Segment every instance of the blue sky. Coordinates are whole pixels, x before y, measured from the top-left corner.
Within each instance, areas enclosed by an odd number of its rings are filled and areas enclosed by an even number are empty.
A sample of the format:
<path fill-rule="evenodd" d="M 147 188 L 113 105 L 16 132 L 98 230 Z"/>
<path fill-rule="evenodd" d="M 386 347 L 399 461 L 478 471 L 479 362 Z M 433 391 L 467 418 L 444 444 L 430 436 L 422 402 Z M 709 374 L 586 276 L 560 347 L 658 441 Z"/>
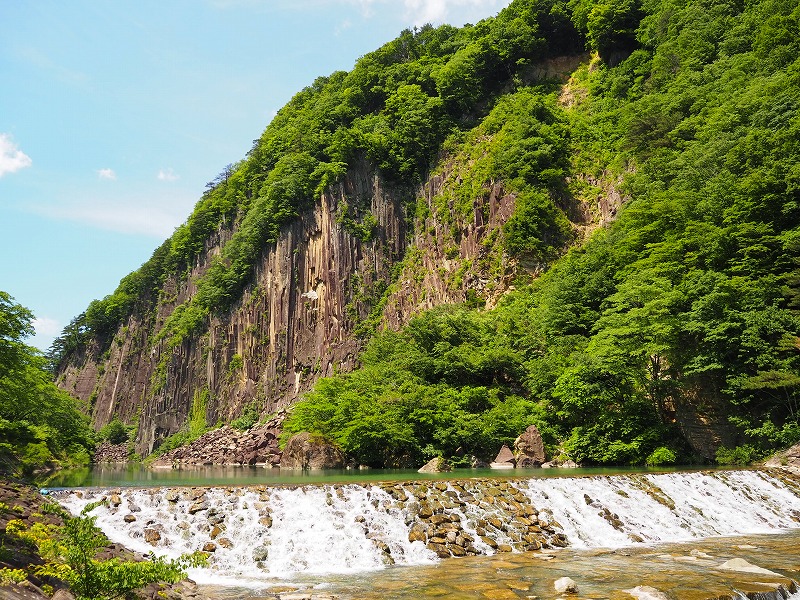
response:
<path fill-rule="evenodd" d="M 351 69 L 357 59 L 397 36 L 402 29 L 425 23 L 463 25 L 496 14 L 508 0 L 55 0 L 0 1 L 0 288 L 35 313 L 37 334 L 28 342 L 45 350 L 64 326 L 93 300 L 113 292 L 122 277 L 139 267 L 189 214 L 206 186 L 227 164 L 241 160 L 280 107 L 318 76 Z"/>

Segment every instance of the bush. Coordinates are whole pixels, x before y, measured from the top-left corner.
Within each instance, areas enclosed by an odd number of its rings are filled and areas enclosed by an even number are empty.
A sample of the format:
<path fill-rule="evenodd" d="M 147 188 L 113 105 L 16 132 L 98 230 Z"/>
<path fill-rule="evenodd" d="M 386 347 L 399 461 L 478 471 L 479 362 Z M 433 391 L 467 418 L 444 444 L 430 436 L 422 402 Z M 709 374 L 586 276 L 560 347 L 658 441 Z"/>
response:
<path fill-rule="evenodd" d="M 236 429 L 243 431 L 248 430 L 259 422 L 260 412 L 255 404 L 251 404 L 246 407 L 238 418 L 231 422 L 231 426 Z"/>
<path fill-rule="evenodd" d="M 128 441 L 129 437 L 129 430 L 116 415 L 113 420 L 99 430 L 98 437 L 101 440 L 107 440 L 112 444 L 120 444 Z"/>
<path fill-rule="evenodd" d="M 758 451 L 752 445 L 742 445 L 732 449 L 724 447 L 720 447 L 716 453 L 716 460 L 719 465 L 727 466 L 736 465 L 747 465 L 760 458 Z"/>
<path fill-rule="evenodd" d="M 651 467 L 676 464 L 676 454 L 669 448 L 662 446 L 655 449 L 646 459 L 646 465 Z"/>

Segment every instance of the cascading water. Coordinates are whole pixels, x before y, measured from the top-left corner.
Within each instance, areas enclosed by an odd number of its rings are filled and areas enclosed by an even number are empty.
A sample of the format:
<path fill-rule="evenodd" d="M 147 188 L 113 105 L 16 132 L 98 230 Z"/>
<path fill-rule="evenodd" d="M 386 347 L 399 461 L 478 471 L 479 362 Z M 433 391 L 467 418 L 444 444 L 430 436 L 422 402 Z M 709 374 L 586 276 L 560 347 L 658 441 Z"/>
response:
<path fill-rule="evenodd" d="M 573 547 L 616 547 L 638 542 L 674 542 L 713 536 L 762 533 L 767 533 L 800 526 L 800 499 L 796 488 L 760 471 L 732 471 L 728 472 L 639 475 L 561 479 L 530 479 L 523 485 L 533 504 L 549 507 Z"/>
<path fill-rule="evenodd" d="M 109 538 L 137 551 L 176 556 L 201 549 L 210 555 L 209 569 L 191 575 L 200 582 L 232 577 L 239 584 L 314 573 L 348 573 L 378 569 L 390 564 L 431 564 L 439 557 L 483 554 L 570 545 L 574 547 L 608 547 L 687 540 L 711 536 L 776 532 L 800 526 L 800 486 L 796 481 L 757 471 L 632 475 L 625 476 L 397 483 L 371 486 L 347 485 L 241 488 L 194 488 L 61 491 L 56 497 L 72 513 L 78 513 L 89 503 L 105 498 L 107 502 L 90 512 Z"/>
<path fill-rule="evenodd" d="M 115 494 L 100 490 L 60 497 L 63 505 L 76 515 L 89 503 L 104 497 L 110 498 L 110 505 L 98 507 L 91 514 L 97 516 L 97 524 L 111 540 L 143 553 L 155 552 L 173 557 L 199 550 L 209 551 L 215 582 L 219 581 L 219 575 L 253 580 L 285 577 L 300 573 L 342 573 L 373 570 L 392 562 L 403 564 L 432 563 L 436 556 L 421 543 L 408 541 L 408 529 L 401 509 L 394 505 L 391 497 L 380 489 L 350 485 L 341 487 L 272 488 L 263 490 L 211 488 L 183 494 L 174 490 L 128 490 Z M 205 580 L 202 574 L 194 573 L 196 580 Z"/>

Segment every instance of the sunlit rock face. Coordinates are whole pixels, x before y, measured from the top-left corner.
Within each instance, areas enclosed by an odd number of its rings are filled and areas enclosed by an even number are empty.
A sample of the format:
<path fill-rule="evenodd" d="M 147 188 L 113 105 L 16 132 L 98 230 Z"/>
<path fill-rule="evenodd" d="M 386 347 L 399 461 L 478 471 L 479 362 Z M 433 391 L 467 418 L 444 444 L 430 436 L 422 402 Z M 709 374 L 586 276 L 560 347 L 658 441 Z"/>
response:
<path fill-rule="evenodd" d="M 276 243 L 264 247 L 252 280 L 230 311 L 212 316 L 204 329 L 192 334 L 171 351 L 157 335 L 172 312 L 197 292 L 196 281 L 204 275 L 236 231 L 236 224 L 221 228 L 206 241 L 206 247 L 185 278 L 168 278 L 157 293 L 157 305 L 137 311 L 116 333 L 111 343 L 101 347 L 98 339 L 72 354 L 57 379 L 60 387 L 90 402 L 94 425 L 99 428 L 116 416 L 129 423 L 139 419 L 135 451 L 146 456 L 166 437 L 183 428 L 194 406 L 201 406 L 207 423 L 231 422 L 249 405 L 256 404 L 262 415 L 279 414 L 322 377 L 355 369 L 363 341 L 357 330 L 370 315 L 385 327 L 400 328 L 418 311 L 441 304 L 465 301 L 468 292 L 490 305 L 507 290 L 518 264 L 499 252 L 491 267 L 504 276 L 491 279 L 487 273 L 484 240 L 497 235 L 514 210 L 514 197 L 496 183 L 476 200 L 473 213 L 441 220 L 434 207 L 434 199 L 446 183 L 446 174 L 434 176 L 422 189 L 403 188 L 385 183 L 370 164 L 362 162 L 320 196 L 318 203 L 283 228 Z M 368 235 L 348 225 L 346 215 L 369 214 L 375 223 Z M 429 206 L 428 216 L 414 221 L 409 213 L 418 201 Z M 415 259 L 397 267 L 413 247 Z"/>

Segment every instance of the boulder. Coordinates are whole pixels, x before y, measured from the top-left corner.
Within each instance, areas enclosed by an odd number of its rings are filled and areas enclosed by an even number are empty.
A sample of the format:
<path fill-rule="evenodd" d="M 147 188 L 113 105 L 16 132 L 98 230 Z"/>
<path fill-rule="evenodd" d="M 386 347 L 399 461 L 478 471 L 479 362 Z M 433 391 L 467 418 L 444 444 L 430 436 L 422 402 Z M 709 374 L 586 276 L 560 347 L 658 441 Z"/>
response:
<path fill-rule="evenodd" d="M 339 447 L 322 437 L 304 431 L 293 436 L 288 440 L 281 459 L 281 468 L 294 469 L 325 469 L 342 468 L 345 463 L 343 454 Z"/>
<path fill-rule="evenodd" d="M 575 581 L 569 577 L 562 577 L 554 582 L 555 591 L 559 593 L 578 594 L 578 587 Z"/>
<path fill-rule="evenodd" d="M 546 460 L 543 441 L 540 433 L 535 425 L 530 425 L 514 442 L 514 452 L 517 467 L 540 467 Z"/>
<path fill-rule="evenodd" d="M 667 595 L 654 588 L 647 586 L 637 586 L 631 589 L 621 590 L 640 600 L 669 600 Z"/>
<path fill-rule="evenodd" d="M 470 461 L 471 468 L 486 468 L 490 465 L 483 460 L 475 456 L 471 456 Z"/>
<path fill-rule="evenodd" d="M 494 461 L 490 465 L 491 468 L 513 468 L 515 464 L 514 454 L 507 445 L 503 445 Z"/>
<path fill-rule="evenodd" d="M 761 567 L 759 567 L 741 558 L 734 558 L 723 563 L 718 566 L 719 569 L 750 573 L 780 577 L 779 574 Z"/>
<path fill-rule="evenodd" d="M 440 457 L 436 457 L 431 460 L 418 470 L 419 473 L 433 473 L 448 472 L 452 470 L 451 466 L 444 458 Z"/>

